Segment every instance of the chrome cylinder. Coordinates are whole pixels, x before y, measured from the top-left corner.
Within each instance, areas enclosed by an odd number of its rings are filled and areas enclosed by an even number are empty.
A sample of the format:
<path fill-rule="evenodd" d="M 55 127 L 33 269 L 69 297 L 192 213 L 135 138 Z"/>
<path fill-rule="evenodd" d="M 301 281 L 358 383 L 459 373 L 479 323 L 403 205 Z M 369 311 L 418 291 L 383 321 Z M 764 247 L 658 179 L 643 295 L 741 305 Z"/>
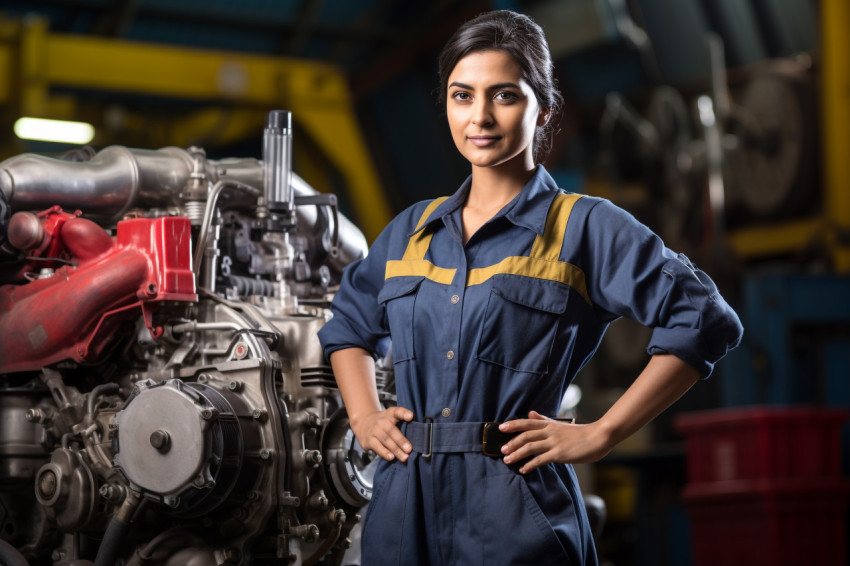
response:
<path fill-rule="evenodd" d="M 263 146 L 264 178 L 264 194 L 270 210 L 278 213 L 291 214 L 294 209 L 293 194 L 291 186 L 292 170 L 292 135 L 291 112 L 282 110 L 274 110 L 269 113 L 264 131 Z"/>

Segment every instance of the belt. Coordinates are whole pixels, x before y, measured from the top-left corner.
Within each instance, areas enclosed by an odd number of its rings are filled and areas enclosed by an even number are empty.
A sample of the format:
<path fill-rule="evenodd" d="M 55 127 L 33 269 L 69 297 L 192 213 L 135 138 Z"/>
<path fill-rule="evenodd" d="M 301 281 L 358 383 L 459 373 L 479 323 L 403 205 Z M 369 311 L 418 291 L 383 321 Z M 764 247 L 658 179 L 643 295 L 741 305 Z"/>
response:
<path fill-rule="evenodd" d="M 408 422 L 403 424 L 402 432 L 411 443 L 414 451 L 418 452 L 426 459 L 430 458 L 433 453 L 481 452 L 489 457 L 502 458 L 501 447 L 519 433 L 506 433 L 499 430 L 497 422 L 471 422 L 449 423 L 436 423 L 429 417 L 422 422 Z"/>

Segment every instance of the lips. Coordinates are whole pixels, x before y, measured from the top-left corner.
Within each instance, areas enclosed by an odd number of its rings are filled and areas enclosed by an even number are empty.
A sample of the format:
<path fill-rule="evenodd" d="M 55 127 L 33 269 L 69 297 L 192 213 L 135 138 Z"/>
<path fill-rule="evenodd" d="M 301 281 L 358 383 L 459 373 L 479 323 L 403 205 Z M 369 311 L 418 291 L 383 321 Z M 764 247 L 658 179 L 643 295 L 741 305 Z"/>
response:
<path fill-rule="evenodd" d="M 467 139 L 474 145 L 478 147 L 486 147 L 495 144 L 500 138 L 500 136 L 492 135 L 478 135 L 474 136 L 468 136 Z"/>

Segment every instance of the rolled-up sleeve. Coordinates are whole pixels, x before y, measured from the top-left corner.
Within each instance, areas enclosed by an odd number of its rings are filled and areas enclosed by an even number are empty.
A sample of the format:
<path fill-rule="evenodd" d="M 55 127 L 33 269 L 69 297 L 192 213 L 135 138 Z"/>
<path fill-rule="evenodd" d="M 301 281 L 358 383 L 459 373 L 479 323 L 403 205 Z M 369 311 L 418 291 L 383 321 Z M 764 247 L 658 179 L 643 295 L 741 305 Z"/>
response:
<path fill-rule="evenodd" d="M 384 230 L 371 247 L 367 256 L 348 265 L 344 270 L 341 283 L 331 305 L 332 317 L 317 333 L 326 359 L 336 350 L 353 347 L 358 347 L 366 350 L 376 357 L 382 357 L 387 354 L 390 343 L 383 306 L 377 302 L 377 294 L 383 286 L 388 244 L 392 230 L 391 226 Z"/>
<path fill-rule="evenodd" d="M 586 227 L 589 252 L 585 258 L 589 270 L 588 291 L 595 308 L 604 310 L 603 316 L 631 318 L 654 329 L 647 350 L 651 355 L 665 353 L 675 355 L 698 370 L 703 378 L 710 376 L 716 363 L 741 341 L 743 328 L 737 315 L 720 294 L 714 282 L 687 258 L 668 249 L 658 237 L 628 213 L 606 201 L 600 201 L 589 213 Z"/>

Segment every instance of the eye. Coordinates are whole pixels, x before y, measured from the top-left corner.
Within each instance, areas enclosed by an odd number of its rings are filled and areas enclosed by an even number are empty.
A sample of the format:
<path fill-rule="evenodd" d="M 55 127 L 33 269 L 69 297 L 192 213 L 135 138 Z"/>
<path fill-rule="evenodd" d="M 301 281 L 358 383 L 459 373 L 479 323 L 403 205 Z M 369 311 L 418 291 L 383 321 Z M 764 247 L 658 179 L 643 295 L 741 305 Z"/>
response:
<path fill-rule="evenodd" d="M 497 91 L 494 95 L 494 100 L 501 103 L 506 104 L 510 104 L 518 100 L 519 98 L 516 94 L 510 91 L 506 91 Z"/>
<path fill-rule="evenodd" d="M 457 101 L 461 102 L 465 102 L 471 100 L 471 96 L 468 92 L 464 91 L 455 91 L 451 96 L 451 98 Z"/>

